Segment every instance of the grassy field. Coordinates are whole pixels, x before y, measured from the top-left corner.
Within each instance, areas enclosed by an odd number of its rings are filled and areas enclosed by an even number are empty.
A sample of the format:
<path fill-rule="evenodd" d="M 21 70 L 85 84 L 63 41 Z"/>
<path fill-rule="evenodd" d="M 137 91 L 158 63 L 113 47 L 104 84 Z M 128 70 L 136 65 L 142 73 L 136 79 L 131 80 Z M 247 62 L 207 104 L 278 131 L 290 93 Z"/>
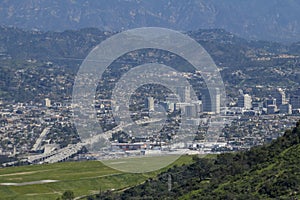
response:
<path fill-rule="evenodd" d="M 177 165 L 187 164 L 192 162 L 192 156 L 182 156 L 169 166 L 154 172 L 144 173 L 127 173 L 110 168 L 98 161 L 70 162 L 51 164 L 26 166 L 5 168 L 0 169 L 0 199 L 11 200 L 20 199 L 21 200 L 32 199 L 39 199 L 44 200 L 51 199 L 55 199 L 60 196 L 65 190 L 73 190 L 76 197 L 91 194 L 110 189 L 120 189 L 132 186 L 141 183 L 150 177 L 153 177 L 162 171 L 176 164 Z M 40 181 L 43 180 L 56 180 L 57 182 L 39 184 L 33 181 Z M 115 160 L 115 162 L 126 166 L 126 159 L 121 160 Z M 29 184 L 20 186 L 10 185 L 3 185 L 3 184 L 12 183 L 16 183 Z M 150 158 L 155 160 L 155 158 Z"/>
<path fill-rule="evenodd" d="M 168 156 L 164 156 L 136 157 L 131 157 L 122 159 L 112 160 L 107 160 L 103 161 L 103 163 L 112 168 L 122 171 L 134 173 L 145 173 L 160 169 L 165 166 L 167 166 L 177 160 L 179 156 L 177 155 L 166 155 Z"/>

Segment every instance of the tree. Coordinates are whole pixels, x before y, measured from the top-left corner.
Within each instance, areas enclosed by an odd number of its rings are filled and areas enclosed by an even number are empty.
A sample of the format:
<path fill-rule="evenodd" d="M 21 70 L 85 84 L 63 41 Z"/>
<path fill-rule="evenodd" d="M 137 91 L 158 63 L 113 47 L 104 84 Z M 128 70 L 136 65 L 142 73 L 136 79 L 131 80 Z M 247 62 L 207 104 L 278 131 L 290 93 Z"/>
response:
<path fill-rule="evenodd" d="M 68 190 L 64 192 L 61 198 L 63 199 L 61 200 L 71 200 L 75 198 L 73 191 Z"/>

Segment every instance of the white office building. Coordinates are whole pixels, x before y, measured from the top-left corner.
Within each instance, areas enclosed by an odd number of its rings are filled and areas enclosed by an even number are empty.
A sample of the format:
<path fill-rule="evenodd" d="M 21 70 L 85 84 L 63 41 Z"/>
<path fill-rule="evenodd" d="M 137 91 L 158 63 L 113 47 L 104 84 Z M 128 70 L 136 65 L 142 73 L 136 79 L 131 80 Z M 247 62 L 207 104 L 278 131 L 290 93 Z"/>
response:
<path fill-rule="evenodd" d="M 246 109 L 251 109 L 252 107 L 252 97 L 248 94 L 241 94 L 238 99 L 238 107 L 240 107 Z"/>

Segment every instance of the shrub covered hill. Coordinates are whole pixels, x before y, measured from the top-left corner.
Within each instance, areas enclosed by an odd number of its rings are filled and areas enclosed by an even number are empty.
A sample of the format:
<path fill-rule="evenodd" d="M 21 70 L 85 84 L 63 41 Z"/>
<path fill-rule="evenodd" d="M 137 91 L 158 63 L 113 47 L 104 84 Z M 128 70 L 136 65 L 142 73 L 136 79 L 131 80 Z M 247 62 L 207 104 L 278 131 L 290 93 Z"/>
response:
<path fill-rule="evenodd" d="M 215 199 L 239 199 L 243 200 L 248 199 L 300 199 L 300 120 L 292 130 L 287 130 L 284 135 L 271 143 L 267 145 L 255 147 L 248 151 L 236 153 L 231 153 L 221 154 L 214 158 L 196 158 L 193 164 L 180 167 L 174 167 L 159 175 L 154 179 L 150 179 L 140 185 L 135 186 L 120 193 L 112 193 L 108 192 L 92 197 L 88 199 Z"/>

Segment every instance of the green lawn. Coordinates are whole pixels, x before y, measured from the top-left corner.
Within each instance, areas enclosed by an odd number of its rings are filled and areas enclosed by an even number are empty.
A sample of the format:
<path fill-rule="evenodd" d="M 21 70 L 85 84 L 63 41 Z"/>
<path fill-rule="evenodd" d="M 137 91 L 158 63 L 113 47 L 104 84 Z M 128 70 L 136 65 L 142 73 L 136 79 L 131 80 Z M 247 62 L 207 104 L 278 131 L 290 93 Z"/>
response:
<path fill-rule="evenodd" d="M 176 161 L 179 156 L 177 155 L 167 155 L 169 156 L 164 156 L 138 157 L 132 157 L 114 160 L 107 160 L 103 161 L 103 163 L 110 167 L 121 171 L 135 173 L 143 173 L 150 172 L 154 170 L 157 170 L 169 165 L 169 164 L 174 162 L 175 161 Z"/>
<path fill-rule="evenodd" d="M 177 165 L 192 163 L 192 156 L 182 156 L 169 166 L 154 172 L 144 173 L 129 173 L 120 171 L 110 168 L 98 161 L 70 162 L 51 164 L 26 166 L 5 168 L 0 169 L 0 183 L 20 183 L 44 180 L 58 180 L 58 182 L 17 186 L 12 186 L 0 185 L 0 199 L 18 199 L 22 200 L 29 199 L 55 199 L 59 196 L 66 190 L 73 190 L 76 196 L 80 196 L 99 192 L 101 188 L 102 191 L 110 189 L 120 189 L 136 185 L 143 182 L 148 178 L 156 175 L 160 172 L 176 164 Z M 126 159 L 116 160 L 110 162 L 123 162 L 121 164 L 126 166 Z M 151 158 L 151 161 L 159 161 L 155 158 Z M 132 161 L 136 162 L 138 161 L 133 159 Z"/>

